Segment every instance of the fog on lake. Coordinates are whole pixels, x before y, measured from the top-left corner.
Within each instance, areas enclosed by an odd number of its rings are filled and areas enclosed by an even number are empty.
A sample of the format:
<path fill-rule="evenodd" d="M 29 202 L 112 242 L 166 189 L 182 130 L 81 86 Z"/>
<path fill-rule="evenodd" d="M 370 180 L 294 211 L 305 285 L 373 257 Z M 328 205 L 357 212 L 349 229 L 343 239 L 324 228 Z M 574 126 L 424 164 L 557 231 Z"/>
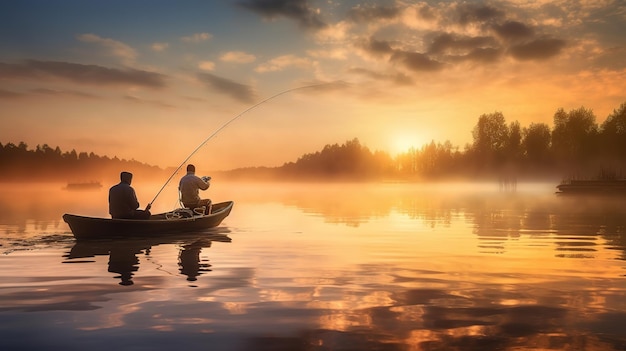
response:
<path fill-rule="evenodd" d="M 62 184 L 0 184 L 0 350 L 82 349 L 99 350 L 122 349 L 315 350 L 626 350 L 626 198 L 559 197 L 554 194 L 556 184 L 518 184 L 516 191 L 501 191 L 497 184 L 442 183 L 430 184 L 381 183 L 244 183 L 215 181 L 205 195 L 217 202 L 234 200 L 233 211 L 218 228 L 205 232 L 154 238 L 76 242 L 61 216 L 65 213 L 108 217 L 107 194 L 109 183 L 97 190 L 67 191 Z M 169 184 L 153 205 L 153 212 L 169 211 L 177 206 L 177 189 Z M 134 184 L 142 208 L 153 199 L 162 184 L 141 184 L 137 178 Z"/>

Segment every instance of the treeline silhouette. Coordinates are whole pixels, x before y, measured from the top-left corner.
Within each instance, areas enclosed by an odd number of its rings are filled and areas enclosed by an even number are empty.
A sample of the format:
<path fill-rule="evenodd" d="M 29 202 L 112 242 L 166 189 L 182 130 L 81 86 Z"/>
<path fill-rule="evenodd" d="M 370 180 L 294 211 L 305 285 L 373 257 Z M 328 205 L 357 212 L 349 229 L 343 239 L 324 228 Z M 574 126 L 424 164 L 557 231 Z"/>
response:
<path fill-rule="evenodd" d="M 22 142 L 18 144 L 8 143 L 4 145 L 0 142 L 0 180 L 7 181 L 73 182 L 100 181 L 104 179 L 111 179 L 118 182 L 120 171 L 127 170 L 148 179 L 162 178 L 163 170 L 157 166 L 153 166 L 134 160 L 119 159 L 115 157 L 100 156 L 93 153 L 70 151 L 63 152 L 59 147 L 52 148 L 48 144 L 38 145 L 33 149 L 29 149 L 27 143 Z"/>
<path fill-rule="evenodd" d="M 463 150 L 448 141 L 441 143 L 433 141 L 419 148 L 412 148 L 394 157 L 382 151 L 372 152 L 355 138 L 343 144 L 326 145 L 321 151 L 301 156 L 296 162 L 289 162 L 278 168 L 245 168 L 232 171 L 233 176 L 246 177 L 253 175 L 260 178 L 276 176 L 288 179 L 403 179 L 407 180 L 464 179 L 499 179 L 504 181 L 521 179 L 592 178 L 601 174 L 605 177 L 624 177 L 623 171 L 626 167 L 626 102 L 613 111 L 600 126 L 596 121 L 596 117 L 591 109 L 581 107 L 568 112 L 561 108 L 553 115 L 554 125 L 553 129 L 544 123 L 533 123 L 523 128 L 518 121 L 507 123 L 503 114 L 498 112 L 481 115 L 472 131 L 473 142 L 466 145 Z"/>
<path fill-rule="evenodd" d="M 552 179 L 556 177 L 587 178 L 596 176 L 600 173 L 614 177 L 622 177 L 626 164 L 626 102 L 614 110 L 600 126 L 592 110 L 582 107 L 568 112 L 561 108 L 553 116 L 554 124 L 553 128 L 544 123 L 533 123 L 523 128 L 518 121 L 507 123 L 503 114 L 499 112 L 480 115 L 472 131 L 473 141 L 465 145 L 463 150 L 448 141 L 441 143 L 433 141 L 419 148 L 412 148 L 395 156 L 383 151 L 372 152 L 356 138 L 341 144 L 326 145 L 321 151 L 305 154 L 293 162 L 288 162 L 279 167 L 248 167 L 222 172 L 221 176 L 227 179 L 334 180 L 387 180 L 486 179 Z M 0 145 L 0 180 L 50 180 L 59 181 L 116 178 L 121 170 L 128 170 L 146 179 L 164 179 L 171 171 L 132 160 L 126 160 L 77 151 L 64 152 L 58 147 L 52 148 L 45 144 L 30 151 L 24 142 L 17 144 Z"/>

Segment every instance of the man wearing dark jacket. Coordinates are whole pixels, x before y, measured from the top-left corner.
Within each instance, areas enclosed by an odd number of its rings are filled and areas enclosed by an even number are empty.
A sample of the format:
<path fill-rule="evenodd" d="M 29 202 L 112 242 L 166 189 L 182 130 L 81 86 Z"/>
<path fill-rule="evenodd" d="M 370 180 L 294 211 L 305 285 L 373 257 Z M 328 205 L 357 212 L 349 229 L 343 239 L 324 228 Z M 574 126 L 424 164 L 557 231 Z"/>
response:
<path fill-rule="evenodd" d="M 109 193 L 109 212 L 114 219 L 149 219 L 151 215 L 149 211 L 151 207 L 149 203 L 145 210 L 139 210 L 139 204 L 134 189 L 130 186 L 132 181 L 132 173 L 126 172 L 121 172 L 120 177 L 120 183 L 110 188 Z"/>

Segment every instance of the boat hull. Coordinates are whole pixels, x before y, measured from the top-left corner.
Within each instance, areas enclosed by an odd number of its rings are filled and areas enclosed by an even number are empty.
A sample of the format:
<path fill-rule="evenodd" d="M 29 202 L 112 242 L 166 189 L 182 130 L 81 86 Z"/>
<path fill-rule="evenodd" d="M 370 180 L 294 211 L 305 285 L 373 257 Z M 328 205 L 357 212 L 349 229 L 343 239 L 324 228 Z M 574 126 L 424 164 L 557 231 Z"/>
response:
<path fill-rule="evenodd" d="M 218 226 L 230 213 L 234 204 L 231 200 L 227 202 L 217 203 L 212 206 L 211 214 L 205 215 L 197 215 L 187 218 L 168 218 L 166 213 L 152 215 L 150 219 L 144 220 L 99 218 L 82 216 L 70 214 L 64 214 L 63 219 L 69 226 L 74 236 L 78 240 L 123 237 L 141 237 L 163 235 L 175 233 L 196 232 L 204 230 Z"/>
<path fill-rule="evenodd" d="M 626 180 L 572 180 L 559 184 L 557 187 L 557 194 L 562 195 L 611 195 L 622 196 L 626 195 Z"/>

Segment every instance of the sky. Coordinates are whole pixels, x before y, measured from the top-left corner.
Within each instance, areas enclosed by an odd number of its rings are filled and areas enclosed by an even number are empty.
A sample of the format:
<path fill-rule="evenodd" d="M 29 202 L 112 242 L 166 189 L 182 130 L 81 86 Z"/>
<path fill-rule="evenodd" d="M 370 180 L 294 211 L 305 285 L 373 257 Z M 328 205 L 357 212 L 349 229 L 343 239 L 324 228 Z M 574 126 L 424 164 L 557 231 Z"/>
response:
<path fill-rule="evenodd" d="M 620 0 L 531 1 L 527 0 L 478 1 L 195 0 L 91 0 L 1 0 L 0 9 L 0 144 L 26 142 L 30 148 L 45 144 L 66 151 L 84 151 L 166 167 L 182 165 L 187 158 L 200 169 L 221 170 L 252 166 L 278 166 L 333 144 L 342 144 L 356 137 L 367 148 L 396 154 L 427 143 L 449 141 L 461 150 L 472 141 L 472 130 L 481 115 L 502 111 L 507 122 L 518 121 L 523 128 L 535 123 L 552 124 L 557 109 L 573 110 L 582 106 L 594 111 L 599 125 L 626 100 L 626 1 Z"/>

